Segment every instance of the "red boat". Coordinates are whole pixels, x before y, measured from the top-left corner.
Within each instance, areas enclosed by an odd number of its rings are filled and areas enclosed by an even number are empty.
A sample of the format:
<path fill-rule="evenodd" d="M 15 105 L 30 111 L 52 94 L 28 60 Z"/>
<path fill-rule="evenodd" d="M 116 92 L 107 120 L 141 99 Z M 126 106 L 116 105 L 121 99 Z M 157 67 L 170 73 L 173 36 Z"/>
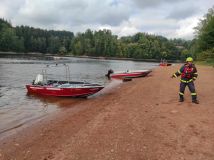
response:
<path fill-rule="evenodd" d="M 49 96 L 70 97 L 86 97 L 96 93 L 105 87 L 103 86 L 98 84 L 85 82 L 77 82 L 66 80 L 67 81 L 48 80 L 47 79 L 46 71 L 44 72 L 43 70 L 43 74 L 38 74 L 36 78 L 33 82 L 32 84 L 26 85 L 26 87 L 28 91 L 28 93 L 32 94 L 36 94 L 40 95 Z M 67 73 L 69 72 L 68 66 L 64 65 L 66 66 L 66 77 L 68 77 Z"/>
<path fill-rule="evenodd" d="M 26 85 L 26 87 L 28 91 L 28 93 L 32 94 L 36 94 L 48 96 L 75 97 L 86 97 L 96 93 L 102 89 L 104 88 L 104 87 L 98 84 L 94 84 L 82 82 L 69 82 L 59 81 L 55 81 L 55 83 L 50 83 L 51 81 L 51 79 L 48 83 L 43 85 L 33 84 Z"/>
<path fill-rule="evenodd" d="M 167 62 L 167 60 L 163 59 L 161 59 L 161 61 L 159 65 L 160 66 L 171 66 L 172 64 Z"/>
<path fill-rule="evenodd" d="M 160 63 L 159 66 L 171 66 L 173 64 L 169 63 Z"/>
<path fill-rule="evenodd" d="M 109 73 L 105 75 L 109 78 L 123 79 L 126 78 L 133 78 L 144 77 L 148 75 L 151 71 L 152 70 L 134 70 L 130 71 L 132 70 L 114 72 L 113 70 L 109 70 L 108 72 Z"/>

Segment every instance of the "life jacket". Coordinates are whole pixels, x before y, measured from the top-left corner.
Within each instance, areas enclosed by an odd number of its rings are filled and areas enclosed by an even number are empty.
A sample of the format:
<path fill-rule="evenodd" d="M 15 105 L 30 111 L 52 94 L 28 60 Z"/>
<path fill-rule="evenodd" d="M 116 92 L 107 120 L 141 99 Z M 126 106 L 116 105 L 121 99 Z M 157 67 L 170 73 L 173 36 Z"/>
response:
<path fill-rule="evenodd" d="M 192 67 L 186 66 L 185 64 L 183 71 L 181 75 L 181 78 L 188 79 L 192 79 L 193 77 L 194 68 Z"/>

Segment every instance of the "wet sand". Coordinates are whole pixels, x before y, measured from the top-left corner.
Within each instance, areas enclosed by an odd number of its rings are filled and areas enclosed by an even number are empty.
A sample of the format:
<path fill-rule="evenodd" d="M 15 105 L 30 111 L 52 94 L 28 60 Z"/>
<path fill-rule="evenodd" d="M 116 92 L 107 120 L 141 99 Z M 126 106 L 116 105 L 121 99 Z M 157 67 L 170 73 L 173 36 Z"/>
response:
<path fill-rule="evenodd" d="M 185 101 L 182 103 L 178 102 L 178 93 L 179 79 L 171 79 L 170 77 L 179 67 L 179 65 L 169 67 L 164 67 L 156 68 L 149 77 L 135 79 L 129 82 L 126 82 L 104 95 L 84 101 L 75 105 L 75 109 L 70 109 L 68 103 L 64 111 L 51 116 L 48 119 L 42 120 L 35 125 L 29 126 L 16 134 L 5 139 L 0 142 L 0 159 L 5 160 L 13 159 L 20 160 L 98 160 L 107 160 L 111 159 L 122 160 L 128 160 L 132 159 L 137 160 L 214 160 L 214 99 L 214 69 L 210 67 L 197 66 L 198 70 L 199 76 L 195 83 L 197 92 L 199 97 L 200 104 L 192 104 L 190 94 L 187 88 L 185 95 Z"/>

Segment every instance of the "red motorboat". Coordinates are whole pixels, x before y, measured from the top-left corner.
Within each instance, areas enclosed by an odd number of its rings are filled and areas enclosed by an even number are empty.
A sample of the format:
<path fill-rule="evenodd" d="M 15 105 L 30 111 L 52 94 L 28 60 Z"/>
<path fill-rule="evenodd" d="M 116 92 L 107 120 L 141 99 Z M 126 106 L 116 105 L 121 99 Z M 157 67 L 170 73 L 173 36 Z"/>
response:
<path fill-rule="evenodd" d="M 160 63 L 159 66 L 171 66 L 173 64 L 169 63 Z"/>
<path fill-rule="evenodd" d="M 47 72 L 43 72 L 43 74 L 39 74 L 38 74 L 36 78 L 33 82 L 32 84 L 26 85 L 26 87 L 28 91 L 28 93 L 32 94 L 36 94 L 46 96 L 50 96 L 69 97 L 86 97 L 96 93 L 105 87 L 103 86 L 98 84 L 85 82 L 79 82 L 69 81 L 47 80 L 47 76 L 43 75 Z M 66 68 L 68 67 L 67 65 Z M 65 70 L 68 71 L 70 70 Z"/>
<path fill-rule="evenodd" d="M 144 77 L 148 75 L 151 71 L 152 70 L 132 70 L 122 71 L 114 72 L 113 70 L 109 70 L 107 74 L 106 75 L 107 77 L 112 78 L 120 79 L 129 78 L 133 78 Z"/>
<path fill-rule="evenodd" d="M 57 81 L 53 81 L 56 83 L 49 83 L 53 80 L 49 80 L 51 81 L 48 81 L 48 84 L 40 85 L 36 84 L 32 84 L 26 85 L 27 91 L 28 89 L 28 93 L 32 94 L 36 94 L 48 96 L 75 97 L 86 97 L 96 93 L 102 89 L 104 88 L 104 87 L 98 84 L 94 84 L 82 82 L 71 82 Z"/>
<path fill-rule="evenodd" d="M 167 60 L 163 59 L 161 59 L 161 61 L 159 65 L 160 66 L 171 66 L 172 64 L 167 62 Z"/>

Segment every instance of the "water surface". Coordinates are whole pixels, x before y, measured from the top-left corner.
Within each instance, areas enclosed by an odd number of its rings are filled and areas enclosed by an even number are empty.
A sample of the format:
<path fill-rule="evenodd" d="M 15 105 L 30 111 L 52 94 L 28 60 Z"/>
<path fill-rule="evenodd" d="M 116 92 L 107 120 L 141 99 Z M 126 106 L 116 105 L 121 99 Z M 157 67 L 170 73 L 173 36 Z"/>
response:
<path fill-rule="evenodd" d="M 4 58 L 0 58 L 0 137 L 6 133 L 13 132 L 22 127 L 28 124 L 35 122 L 40 119 L 50 114 L 63 109 L 68 108 L 75 107 L 76 104 L 81 103 L 81 101 L 86 101 L 87 99 L 62 98 L 52 97 L 48 98 L 38 96 L 28 95 L 26 91 L 25 85 L 32 82 L 36 75 L 40 73 L 44 69 L 46 65 L 52 65 L 54 66 L 47 69 L 48 76 L 53 79 L 58 79 L 62 80 L 66 78 L 65 75 L 65 67 L 59 67 L 60 65 L 65 63 L 69 65 L 71 78 L 72 81 L 85 81 L 102 84 L 106 86 L 109 85 L 109 82 L 104 75 L 107 73 L 108 69 L 119 70 L 132 70 L 151 69 L 158 65 L 154 63 L 139 62 L 116 60 L 89 59 L 87 58 L 65 58 L 56 60 L 38 60 L 34 58 L 32 59 Z M 55 66 L 56 62 L 58 64 L 56 68 Z"/>

